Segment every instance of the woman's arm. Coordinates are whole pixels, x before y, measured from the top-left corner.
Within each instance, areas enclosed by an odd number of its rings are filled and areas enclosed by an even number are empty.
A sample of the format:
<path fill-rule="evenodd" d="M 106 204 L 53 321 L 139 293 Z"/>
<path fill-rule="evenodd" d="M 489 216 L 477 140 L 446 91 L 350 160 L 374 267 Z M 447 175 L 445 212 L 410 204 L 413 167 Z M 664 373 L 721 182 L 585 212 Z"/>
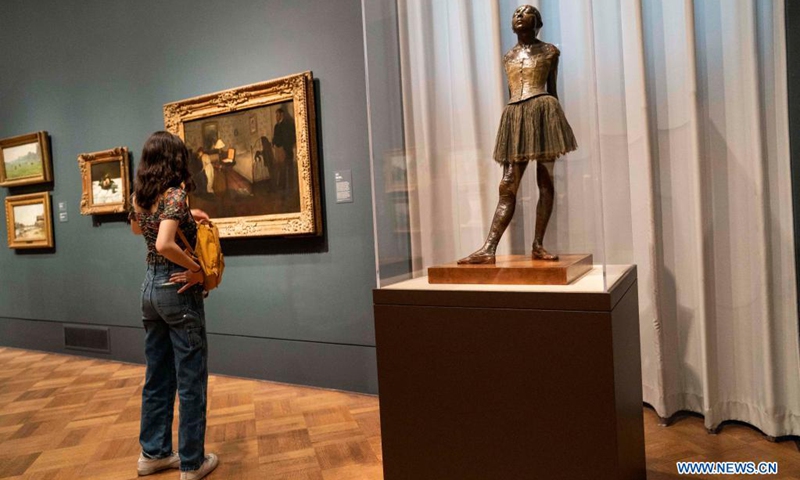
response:
<path fill-rule="evenodd" d="M 201 266 L 182 250 L 175 241 L 175 237 L 178 227 L 178 221 L 173 219 L 165 219 L 160 222 L 158 235 L 156 241 L 156 249 L 159 254 L 174 263 L 188 270 L 173 274 L 169 280 L 175 282 L 186 283 L 186 285 L 177 291 L 182 293 L 194 284 L 203 283 L 204 277 Z"/>
<path fill-rule="evenodd" d="M 138 223 L 137 219 L 137 215 L 139 212 L 139 208 L 136 203 L 135 198 L 133 194 L 131 203 L 134 210 L 129 213 L 128 217 L 131 227 L 132 233 L 135 235 L 142 235 L 142 231 Z"/>
<path fill-rule="evenodd" d="M 203 220 L 210 220 L 210 218 L 208 214 L 204 211 L 199 209 L 191 209 L 190 211 L 192 216 L 197 223 L 201 222 Z"/>

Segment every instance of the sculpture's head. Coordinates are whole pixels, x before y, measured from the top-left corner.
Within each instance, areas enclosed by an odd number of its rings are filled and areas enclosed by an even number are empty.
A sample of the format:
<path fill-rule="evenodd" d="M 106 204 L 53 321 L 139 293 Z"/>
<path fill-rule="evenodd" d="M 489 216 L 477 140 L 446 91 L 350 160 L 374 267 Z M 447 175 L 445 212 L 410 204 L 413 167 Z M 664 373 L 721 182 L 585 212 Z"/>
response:
<path fill-rule="evenodd" d="M 522 5 L 516 9 L 512 17 L 512 30 L 516 33 L 532 32 L 534 36 L 538 36 L 538 32 L 542 28 L 543 24 L 541 15 L 538 9 L 530 5 Z"/>

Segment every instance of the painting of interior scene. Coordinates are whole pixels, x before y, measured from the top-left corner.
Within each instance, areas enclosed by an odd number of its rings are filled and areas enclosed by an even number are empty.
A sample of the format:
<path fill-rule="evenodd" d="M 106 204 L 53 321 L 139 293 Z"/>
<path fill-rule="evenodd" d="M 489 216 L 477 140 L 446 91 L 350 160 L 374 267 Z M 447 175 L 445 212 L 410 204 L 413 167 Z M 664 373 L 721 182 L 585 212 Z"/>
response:
<path fill-rule="evenodd" d="M 16 240 L 43 240 L 46 238 L 45 225 L 45 213 L 44 204 L 36 203 L 37 204 L 19 205 L 13 207 L 13 216 Z"/>
<path fill-rule="evenodd" d="M 6 175 L 7 180 L 15 180 L 28 177 L 43 175 L 43 164 L 38 142 L 3 148 L 3 158 Z"/>
<path fill-rule="evenodd" d="M 190 121 L 184 124 L 185 142 L 192 158 L 190 169 L 196 188 L 190 198 L 191 206 L 206 211 L 211 218 L 239 217 L 300 212 L 300 201 L 296 149 L 296 133 L 292 100 L 267 106 Z"/>
<path fill-rule="evenodd" d="M 111 161 L 107 162 L 96 162 L 91 164 L 92 203 L 96 205 L 118 203 L 124 203 L 122 183 L 122 175 L 119 161 Z"/>

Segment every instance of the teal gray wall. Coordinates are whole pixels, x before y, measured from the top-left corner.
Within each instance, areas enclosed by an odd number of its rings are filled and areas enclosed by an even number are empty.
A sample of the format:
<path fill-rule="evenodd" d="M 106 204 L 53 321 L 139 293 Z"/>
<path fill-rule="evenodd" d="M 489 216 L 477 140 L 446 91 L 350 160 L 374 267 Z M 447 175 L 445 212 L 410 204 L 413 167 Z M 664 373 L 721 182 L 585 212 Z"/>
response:
<path fill-rule="evenodd" d="M 51 135 L 54 177 L 51 193 L 55 212 L 59 202 L 67 202 L 69 219 L 65 224 L 54 218 L 56 248 L 46 253 L 28 253 L 0 248 L 0 345 L 61 351 L 61 323 L 111 326 L 112 354 L 98 356 L 130 361 L 143 361 L 138 291 L 144 274 L 145 245 L 141 237 L 134 237 L 124 221 L 105 222 L 98 226 L 79 213 L 81 184 L 76 155 L 121 146 L 131 148 L 135 167 L 142 144 L 150 133 L 163 128 L 162 104 L 312 69 L 316 80 L 319 140 L 323 182 L 325 235 L 322 239 L 226 241 L 227 268 L 223 285 L 206 302 L 212 372 L 368 392 L 377 392 L 371 295 L 375 277 L 361 8 L 360 0 L 257 0 L 212 1 L 35 0 L 4 2 L 0 28 L 0 138 L 41 130 Z M 336 204 L 333 175 L 336 170 L 352 170 L 355 203 Z M 1 188 L 0 197 L 38 190 Z"/>

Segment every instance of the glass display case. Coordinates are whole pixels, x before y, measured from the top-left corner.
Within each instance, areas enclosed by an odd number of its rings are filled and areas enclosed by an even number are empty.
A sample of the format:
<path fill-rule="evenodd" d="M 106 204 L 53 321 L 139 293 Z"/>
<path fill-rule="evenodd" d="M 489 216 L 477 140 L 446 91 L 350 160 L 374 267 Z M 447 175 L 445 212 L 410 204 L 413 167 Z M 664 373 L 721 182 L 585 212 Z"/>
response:
<path fill-rule="evenodd" d="M 774 385 L 770 378 L 790 378 L 797 369 L 797 289 L 789 118 L 785 2 L 647 1 L 497 0 L 493 1 L 363 0 L 378 282 L 375 297 L 397 306 L 400 294 L 425 306 L 507 307 L 514 296 L 550 302 L 567 297 L 612 297 L 634 273 L 639 317 L 643 397 L 664 419 L 683 409 L 701 413 L 709 430 L 732 418 L 751 423 L 771 436 L 798 430 L 781 416 L 758 413 L 785 411 L 797 403 L 799 383 Z M 543 243 L 551 253 L 591 253 L 595 268 L 568 286 L 499 286 L 429 285 L 429 267 L 457 261 L 483 244 L 498 202 L 501 169 L 493 160 L 494 142 L 509 95 L 503 58 L 519 41 L 512 29 L 512 16 L 523 2 L 539 9 L 543 25 L 537 37 L 560 50 L 556 91 L 579 147 L 556 161 L 554 175 L 555 205 Z M 539 193 L 535 169 L 529 165 L 515 199 L 513 220 L 499 245 L 498 254 L 530 255 L 535 233 Z M 746 365 L 775 365 L 767 375 Z"/>
<path fill-rule="evenodd" d="M 363 6 L 378 286 L 383 287 L 405 280 L 426 276 L 428 267 L 455 262 L 483 246 L 498 204 L 503 167 L 493 160 L 497 131 L 509 94 L 503 55 L 518 43 L 512 27 L 512 18 L 520 2 L 439 2 L 364 0 Z M 634 248 L 649 248 L 646 236 L 634 236 L 628 159 L 632 148 L 649 148 L 631 138 L 627 125 L 639 112 L 625 93 L 621 19 L 600 23 L 605 14 L 569 2 L 547 4 L 551 7 L 541 9 L 542 27 L 537 37 L 561 50 L 555 92 L 577 140 L 578 148 L 554 161 L 554 206 L 544 238 L 544 248 L 555 254 L 592 254 L 593 269 L 572 288 L 606 291 L 632 263 Z M 497 255 L 530 255 L 535 235 L 540 191 L 533 161 L 524 173 L 513 206 L 513 217 L 498 246 Z"/>

